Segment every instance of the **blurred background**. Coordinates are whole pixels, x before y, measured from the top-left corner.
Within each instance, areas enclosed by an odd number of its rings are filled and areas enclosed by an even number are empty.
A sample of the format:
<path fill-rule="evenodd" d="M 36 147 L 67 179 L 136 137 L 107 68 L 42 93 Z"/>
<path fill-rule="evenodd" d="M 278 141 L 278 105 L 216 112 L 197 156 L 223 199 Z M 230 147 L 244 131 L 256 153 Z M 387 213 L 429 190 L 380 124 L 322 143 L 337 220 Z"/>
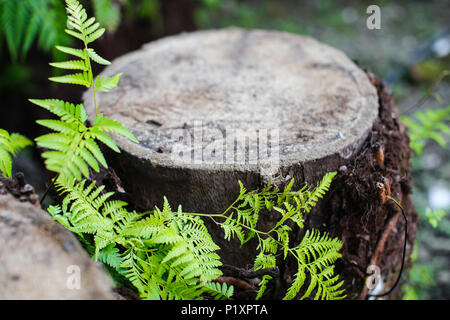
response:
<path fill-rule="evenodd" d="M 408 127 L 415 156 L 412 160 L 414 184 L 413 199 L 420 217 L 416 247 L 410 267 L 404 275 L 402 287 L 404 299 L 450 299 L 450 214 L 450 149 L 448 145 L 450 138 L 450 73 L 450 21 L 450 4 L 448 0 L 423 1 L 376 1 L 381 10 L 381 29 L 369 30 L 365 24 L 370 14 L 365 11 L 373 1 L 291 0 L 79 0 L 87 9 L 108 31 L 96 44 L 93 49 L 109 60 L 140 47 L 147 42 L 179 32 L 232 26 L 278 30 L 310 36 L 344 51 L 351 58 L 386 81 L 395 96 L 402 120 Z M 48 117 L 46 112 L 29 104 L 28 98 L 57 98 L 80 103 L 82 90 L 73 86 L 56 85 L 46 79 L 56 71 L 47 64 L 64 58 L 54 49 L 54 45 L 71 45 L 71 40 L 64 32 L 66 21 L 63 0 L 0 0 L 0 128 L 23 134 L 30 138 L 43 134 L 42 129 L 35 123 L 36 119 Z M 48 179 L 37 150 L 29 148 L 16 158 L 14 170 L 24 172 L 27 180 L 42 194 Z"/>

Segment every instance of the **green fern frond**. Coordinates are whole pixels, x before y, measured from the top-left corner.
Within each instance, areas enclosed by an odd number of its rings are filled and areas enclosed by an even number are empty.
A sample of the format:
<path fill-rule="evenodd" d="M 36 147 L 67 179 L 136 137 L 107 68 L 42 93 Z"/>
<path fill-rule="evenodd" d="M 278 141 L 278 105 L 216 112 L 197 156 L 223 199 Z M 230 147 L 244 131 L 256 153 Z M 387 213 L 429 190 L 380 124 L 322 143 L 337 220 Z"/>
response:
<path fill-rule="evenodd" d="M 103 65 L 110 65 L 111 63 L 111 62 L 103 58 L 94 51 L 94 49 L 90 48 L 88 48 L 87 51 L 88 54 L 91 59 L 97 63 Z"/>
<path fill-rule="evenodd" d="M 276 250 L 273 251 L 269 253 L 264 253 L 267 251 L 263 248 L 257 256 L 254 263 L 254 270 L 258 270 L 266 268 L 271 268 L 276 266 L 276 258 L 274 254 L 276 253 Z M 269 275 L 264 275 L 258 285 L 259 289 L 257 295 L 255 299 L 258 300 L 262 297 L 267 288 L 269 281 L 273 278 Z"/>
<path fill-rule="evenodd" d="M 234 287 L 232 286 L 228 286 L 225 282 L 221 284 L 217 282 L 209 282 L 204 285 L 207 289 L 205 292 L 216 300 L 223 299 L 230 299 L 234 292 Z"/>
<path fill-rule="evenodd" d="M 146 279 L 146 274 L 143 268 L 146 264 L 144 260 L 140 257 L 138 252 L 133 247 L 129 247 L 122 255 L 122 262 L 119 268 L 123 269 L 123 274 L 135 287 L 141 294 L 146 291 L 147 283 L 149 279 Z M 151 298 L 156 299 L 156 297 L 154 296 Z"/>
<path fill-rule="evenodd" d="M 13 61 L 25 58 L 32 45 L 36 40 L 39 47 L 49 52 L 55 43 L 69 43 L 69 37 L 60 31 L 65 25 L 65 16 L 62 2 L 58 0 L 22 0 L 18 1 L 4 0 L 0 0 L 0 39 L 2 34 L 5 36 L 6 43 L 11 57 Z"/>
<path fill-rule="evenodd" d="M 89 88 L 93 88 L 95 98 L 96 91 L 103 91 L 107 92 L 118 85 L 121 74 L 116 75 L 112 77 L 106 77 L 100 76 L 94 82 L 91 64 L 91 60 L 103 65 L 107 65 L 111 63 L 97 54 L 93 49 L 87 46 L 102 36 L 105 32 L 105 28 L 101 28 L 95 17 L 88 18 L 86 11 L 78 1 L 74 0 L 66 0 L 67 22 L 70 29 L 64 29 L 67 34 L 83 42 L 84 49 L 76 49 L 65 46 L 56 46 L 56 49 L 66 54 L 70 54 L 79 58 L 82 60 L 72 60 L 50 63 L 51 66 L 66 70 L 81 70 L 82 72 L 64 75 L 60 76 L 50 77 L 49 80 L 60 83 L 80 85 Z M 95 105 L 95 113 L 98 114 L 97 110 L 96 99 L 94 99 Z"/>
<path fill-rule="evenodd" d="M 113 132 L 124 136 L 135 142 L 138 142 L 128 129 L 118 122 L 100 114 L 95 118 L 93 126 L 87 128 L 87 114 L 83 105 L 81 104 L 76 105 L 59 100 L 53 99 L 44 100 L 30 99 L 31 102 L 47 110 L 60 117 L 60 120 L 37 120 L 37 123 L 56 132 L 37 137 L 36 141 L 39 146 L 51 150 L 41 154 L 46 160 L 46 165 L 48 169 L 59 174 L 59 179 L 70 181 L 74 179 L 81 180 L 83 176 L 88 178 L 89 174 L 89 167 L 98 173 L 99 169 L 99 163 L 103 166 L 107 168 L 107 163 L 96 141 L 100 141 L 115 151 L 120 152 L 118 147 L 107 133 Z"/>
<path fill-rule="evenodd" d="M 79 73 L 61 76 L 53 77 L 51 77 L 48 79 L 54 82 L 68 84 L 74 84 L 84 86 L 88 88 L 90 88 L 92 84 L 92 73 L 88 72 L 81 72 L 83 73 Z M 74 69 L 72 68 L 64 68 L 67 69 Z M 61 65 L 60 68 L 62 68 Z"/>
<path fill-rule="evenodd" d="M 124 125 L 117 121 L 113 119 L 107 117 L 100 113 L 97 116 L 94 121 L 91 131 L 99 132 L 110 133 L 110 132 L 119 134 L 123 136 L 136 143 L 139 142 L 129 130 Z"/>
<path fill-rule="evenodd" d="M 289 288 L 284 299 L 292 299 L 296 297 L 302 288 L 309 274 L 310 281 L 306 291 L 301 298 L 302 299 L 310 296 L 315 289 L 316 293 L 314 299 L 336 300 L 345 298 L 344 292 L 341 288 L 344 281 L 338 282 L 339 278 L 338 275 L 334 275 L 334 263 L 341 255 L 339 251 L 343 243 L 336 238 L 330 239 L 327 233 L 320 235 L 319 231 L 315 230 L 310 231 L 308 230 L 299 245 L 294 248 L 298 263 L 298 269 L 293 282 Z"/>
<path fill-rule="evenodd" d="M 100 168 L 99 164 L 107 168 L 107 163 L 97 143 L 99 141 L 115 151 L 120 153 L 120 150 L 108 133 L 116 133 L 126 137 L 133 141 L 138 142 L 131 132 L 119 122 L 97 113 L 97 105 L 95 104 L 96 117 L 93 125 L 89 127 L 86 123 L 88 118 L 85 108 L 82 104 L 77 105 L 54 99 L 41 100 L 35 99 L 29 99 L 33 103 L 44 108 L 58 116 L 61 120 L 40 120 L 36 122 L 56 132 L 36 138 L 38 146 L 49 149 L 41 155 L 45 158 L 47 169 L 58 173 L 58 180 L 69 182 L 74 179 L 79 180 L 89 176 L 89 167 L 98 173 Z M 78 70 L 82 72 L 60 76 L 50 77 L 50 81 L 80 85 L 94 89 L 94 97 L 97 90 L 109 91 L 118 84 L 121 74 L 111 77 L 101 77 L 97 79 L 98 88 L 96 88 L 91 67 L 91 59 L 102 64 L 110 63 L 101 57 L 92 49 L 87 46 L 103 34 L 104 30 L 94 18 L 88 18 L 86 11 L 77 0 L 66 0 L 67 22 L 72 29 L 66 29 L 67 33 L 81 40 L 84 44 L 84 49 L 76 49 L 64 46 L 55 47 L 61 52 L 78 57 L 81 60 L 71 60 L 50 63 L 54 67 L 69 70 Z"/>
<path fill-rule="evenodd" d="M 116 87 L 119 81 L 122 74 L 121 72 L 113 77 L 110 77 L 98 76 L 96 82 L 96 89 L 104 92 L 109 92 L 112 88 Z"/>
<path fill-rule="evenodd" d="M 136 287 L 143 298 L 157 298 L 198 299 L 206 292 L 212 293 L 207 284 L 221 276 L 221 271 L 217 268 L 221 265 L 219 256 L 213 252 L 220 248 L 213 242 L 201 218 L 185 215 L 180 208 L 177 212 L 173 212 L 166 198 L 162 209 L 155 208 L 153 212 L 142 214 L 127 211 L 125 202 L 110 199 L 114 193 L 104 191 L 104 187 L 95 187 L 95 182 L 89 183 L 85 180 L 77 183 L 74 179 L 73 183 L 57 182 L 57 188 L 60 194 L 65 195 L 61 207 L 54 207 L 50 209 L 53 218 L 81 236 L 88 234 L 93 235 L 93 255 L 125 277 Z M 227 288 L 220 297 L 224 297 L 226 292 L 230 293 L 232 289 Z M 118 245 L 125 250 L 121 254 Z M 217 291 L 214 296 L 219 297 Z"/>
<path fill-rule="evenodd" d="M 89 57 L 86 56 L 86 51 L 69 47 L 61 46 L 58 45 L 54 47 L 56 48 L 56 49 L 66 54 L 69 54 L 80 58 L 84 60 L 85 60 Z"/>
<path fill-rule="evenodd" d="M 12 172 L 12 157 L 14 156 L 21 150 L 28 146 L 31 146 L 33 143 L 28 139 L 24 136 L 16 133 L 9 134 L 6 130 L 0 129 L 0 172 L 6 177 L 11 178 Z"/>
<path fill-rule="evenodd" d="M 414 112 L 414 118 L 405 116 L 401 117 L 401 121 L 407 126 L 410 139 L 410 147 L 417 155 L 421 155 L 424 147 L 428 139 L 433 140 L 442 147 L 445 147 L 447 143 L 445 136 L 450 135 L 450 127 L 448 123 L 450 120 L 450 105 L 441 109 L 429 109 L 422 111 Z"/>
<path fill-rule="evenodd" d="M 79 126 L 84 126 L 85 122 L 87 121 L 88 117 L 84 108 L 82 104 L 75 105 L 61 100 L 53 99 L 40 100 L 38 99 L 29 99 L 29 101 L 49 111 L 59 117 L 64 121 L 68 123 L 75 123 Z"/>
<path fill-rule="evenodd" d="M 111 243 L 98 252 L 97 257 L 98 260 L 115 269 L 116 271 L 121 272 L 121 266 L 123 262 L 123 259 L 118 248 L 116 247 L 114 243 Z"/>
<path fill-rule="evenodd" d="M 164 204 L 162 210 L 156 207 L 148 216 L 133 223 L 122 229 L 120 236 L 127 237 L 132 235 L 141 237 L 148 257 L 145 265 L 148 275 L 146 285 L 140 292 L 141 296 L 145 298 L 180 299 L 198 299 L 207 290 L 206 283 L 217 278 L 221 273 L 218 268 L 221 264 L 218 255 L 213 252 L 218 249 L 200 218 L 185 215 L 180 209 L 176 212 L 172 211 L 166 198 Z M 128 271 L 131 275 L 137 267 Z M 130 265 L 124 267 L 130 269 Z"/>
<path fill-rule="evenodd" d="M 303 204 L 303 208 L 305 212 L 309 212 L 316 204 L 325 194 L 328 191 L 331 184 L 332 180 L 338 172 L 329 172 L 324 175 L 321 181 L 317 187 L 312 191 L 309 191 L 305 194 L 307 195 L 307 199 Z"/>
<path fill-rule="evenodd" d="M 87 67 L 84 60 L 70 60 L 68 61 L 60 62 L 56 62 L 50 63 L 50 65 L 56 68 L 67 69 L 72 69 L 77 70 L 88 71 L 88 65 Z"/>
<path fill-rule="evenodd" d="M 292 179 L 282 192 L 275 187 L 268 185 L 261 191 L 247 191 L 241 182 L 239 182 L 240 190 L 239 195 L 233 204 L 221 214 L 210 215 L 214 222 L 223 228 L 226 240 L 236 236 L 243 244 L 254 237 L 258 241 L 257 250 L 259 251 L 254 262 L 254 270 L 276 267 L 276 254 L 284 259 L 291 255 L 298 261 L 299 269 L 291 286 L 286 294 L 286 299 L 292 299 L 298 294 L 302 286 L 309 279 L 309 286 L 303 298 L 308 297 L 315 289 L 317 298 L 330 299 L 338 299 L 343 297 L 343 291 L 339 289 L 343 282 L 337 283 L 338 276 L 333 276 L 333 269 L 332 264 L 342 255 L 338 252 L 342 244 L 337 238 L 330 239 L 326 233 L 322 236 L 314 230 L 311 235 L 308 231 L 301 243 L 296 247 L 291 247 L 290 233 L 293 229 L 287 223 L 289 219 L 303 229 L 303 215 L 309 212 L 324 195 L 328 191 L 336 172 L 326 173 L 317 187 L 311 188 L 306 185 L 296 191 L 292 190 L 294 183 Z M 258 230 L 258 222 L 261 214 L 272 214 L 278 212 L 279 219 L 269 231 Z M 259 285 L 257 299 L 262 297 L 272 276 L 264 275 Z M 217 222 L 218 218 L 225 219 L 221 222 Z"/>
<path fill-rule="evenodd" d="M 157 215 L 153 214 L 133 223 L 126 226 L 122 227 L 121 232 L 122 237 L 131 237 L 133 236 L 146 239 L 151 238 L 158 233 L 162 226 L 165 222 L 165 218 L 159 218 Z"/>
<path fill-rule="evenodd" d="M 242 245 L 245 241 L 245 235 L 242 227 L 237 220 L 233 219 L 233 215 L 231 215 L 219 226 L 221 226 L 224 232 L 224 239 L 229 240 L 235 237 L 236 237 L 240 240 Z"/>

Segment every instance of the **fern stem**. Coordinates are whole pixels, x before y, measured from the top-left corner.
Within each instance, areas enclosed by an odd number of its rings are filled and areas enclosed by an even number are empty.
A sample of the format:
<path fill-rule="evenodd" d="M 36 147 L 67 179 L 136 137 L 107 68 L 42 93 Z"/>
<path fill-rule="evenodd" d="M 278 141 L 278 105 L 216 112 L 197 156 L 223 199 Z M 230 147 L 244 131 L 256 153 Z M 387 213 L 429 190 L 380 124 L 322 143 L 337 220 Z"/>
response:
<path fill-rule="evenodd" d="M 220 214 L 194 213 L 186 213 L 185 211 L 185 214 L 191 215 L 204 217 L 208 217 L 212 219 L 216 224 L 220 225 L 223 223 L 217 222 L 214 219 L 214 217 L 216 217 L 226 219 L 227 219 L 227 216 L 223 214 L 225 213 Z M 240 226 L 241 226 L 249 230 L 250 231 L 257 233 L 255 234 L 260 234 L 265 235 L 269 237 L 274 238 L 268 233 L 263 231 L 257 230 L 239 222 L 238 222 Z M 228 208 L 225 212 L 229 210 L 232 208 Z"/>
<path fill-rule="evenodd" d="M 407 226 L 408 228 L 408 221 L 402 205 L 394 198 L 388 195 L 388 199 L 392 200 L 400 209 L 405 222 L 404 241 L 403 246 L 403 250 L 401 264 L 400 268 L 399 273 L 395 282 L 390 289 L 386 292 L 381 294 L 377 294 L 373 295 L 369 294 L 366 296 L 378 298 L 386 296 L 392 293 L 393 291 L 397 286 L 401 278 L 404 267 L 405 259 L 406 255 L 408 231 Z"/>
<path fill-rule="evenodd" d="M 96 95 L 97 89 L 96 91 L 95 80 L 94 82 L 92 67 L 90 61 L 90 57 L 89 57 L 87 44 L 84 40 L 85 50 L 85 51 L 87 58 L 88 59 L 86 59 L 89 71 L 89 74 L 92 82 L 91 84 L 93 92 L 93 97 L 95 109 L 95 114 L 97 117 L 98 113 L 98 109 Z"/>
<path fill-rule="evenodd" d="M 42 206 L 43 202 L 48 194 L 50 190 L 54 185 L 56 181 L 59 177 L 60 176 L 59 174 L 53 178 L 50 185 L 47 188 L 45 192 L 40 201 L 40 205 Z"/>
<path fill-rule="evenodd" d="M 88 48 L 86 40 L 85 40 L 87 36 L 84 31 L 82 31 L 84 38 L 83 36 L 84 39 L 82 40 L 84 45 L 84 50 L 85 52 L 87 65 L 93 91 L 93 96 L 95 109 L 95 113 L 96 117 L 98 115 L 98 111 L 96 95 L 96 90 L 91 63 L 90 61 L 91 59 L 89 55 Z"/>
<path fill-rule="evenodd" d="M 94 81 L 92 82 L 93 94 L 94 103 L 95 109 L 95 113 L 97 117 L 98 114 L 98 110 L 96 96 L 95 82 Z"/>

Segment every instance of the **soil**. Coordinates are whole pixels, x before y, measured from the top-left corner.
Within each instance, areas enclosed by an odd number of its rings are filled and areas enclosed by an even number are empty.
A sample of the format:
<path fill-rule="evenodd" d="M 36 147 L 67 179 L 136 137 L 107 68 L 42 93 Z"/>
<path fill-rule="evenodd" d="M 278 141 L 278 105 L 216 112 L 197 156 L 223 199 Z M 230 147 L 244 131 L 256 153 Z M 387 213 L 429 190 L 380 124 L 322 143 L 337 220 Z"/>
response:
<path fill-rule="evenodd" d="M 361 152 L 357 157 L 341 168 L 333 183 L 332 189 L 325 204 L 325 210 L 329 211 L 331 228 L 330 233 L 334 235 L 339 235 L 344 244 L 342 250 L 343 258 L 337 261 L 336 270 L 345 280 L 345 285 L 349 298 L 367 298 L 367 292 L 360 293 L 365 281 L 366 276 L 365 272 L 377 250 L 377 246 L 392 217 L 399 216 L 400 207 L 386 197 L 387 193 L 402 205 L 408 221 L 407 251 L 406 258 L 411 254 L 416 236 L 416 225 L 418 217 L 409 198 L 412 187 L 410 164 L 411 151 L 409 147 L 409 139 L 405 131 L 405 127 L 400 123 L 398 113 L 393 96 L 389 91 L 386 85 L 369 72 L 367 73 L 372 83 L 377 88 L 379 99 L 379 117 L 363 147 Z M 403 219 L 398 219 L 395 225 L 389 233 L 386 240 L 377 260 L 376 264 L 380 269 L 382 275 L 388 275 L 383 291 L 387 291 L 395 281 L 403 256 L 404 232 L 405 224 Z M 387 192 L 380 193 L 377 184 L 384 187 Z M 396 294 L 395 289 L 392 296 Z"/>
<path fill-rule="evenodd" d="M 29 202 L 38 208 L 41 208 L 38 195 L 36 194 L 33 186 L 25 182 L 25 178 L 23 173 L 19 172 L 15 174 L 15 180 L 13 179 L 0 176 L 0 194 L 4 195 L 9 193 L 22 202 Z"/>

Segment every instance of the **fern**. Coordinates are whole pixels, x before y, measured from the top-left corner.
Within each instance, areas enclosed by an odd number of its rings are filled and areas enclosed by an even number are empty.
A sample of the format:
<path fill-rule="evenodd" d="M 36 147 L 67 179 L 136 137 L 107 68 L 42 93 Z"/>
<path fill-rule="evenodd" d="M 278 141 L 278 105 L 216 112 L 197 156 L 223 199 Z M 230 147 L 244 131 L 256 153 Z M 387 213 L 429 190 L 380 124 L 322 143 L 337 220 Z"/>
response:
<path fill-rule="evenodd" d="M 89 167 L 98 172 L 101 165 L 107 168 L 108 166 L 99 146 L 97 142 L 101 142 L 116 152 L 121 152 L 108 133 L 116 133 L 124 136 L 137 143 L 137 141 L 128 129 L 118 122 L 99 114 L 94 121 L 93 125 L 89 127 L 87 124 L 87 114 L 82 104 L 75 105 L 64 101 L 52 99 L 44 100 L 30 99 L 31 102 L 44 108 L 61 118 L 58 120 L 37 120 L 37 123 L 54 131 L 54 132 L 36 138 L 37 145 L 50 150 L 43 153 L 47 169 L 58 174 L 58 179 L 63 180 L 70 181 L 74 179 L 81 180 L 83 176 L 89 177 Z"/>
<path fill-rule="evenodd" d="M 57 68 L 75 70 L 80 70 L 81 72 L 63 76 L 53 77 L 49 79 L 55 82 L 75 84 L 90 87 L 94 85 L 92 80 L 93 76 L 90 61 L 89 51 L 93 51 L 93 49 L 89 50 L 88 45 L 89 44 L 99 38 L 105 32 L 105 28 L 100 28 L 100 24 L 93 18 L 88 19 L 86 11 L 78 1 L 74 0 L 66 0 L 66 8 L 68 15 L 67 24 L 72 29 L 65 29 L 65 32 L 69 35 L 82 41 L 84 46 L 83 49 L 75 54 L 80 60 L 71 60 L 62 62 L 52 63 L 50 64 Z M 59 46 L 57 49 L 65 53 L 73 54 L 74 52 L 67 48 Z"/>
<path fill-rule="evenodd" d="M 216 299 L 216 300 L 221 299 L 228 299 L 233 295 L 234 291 L 234 287 L 232 286 L 227 286 L 227 284 L 223 282 L 221 286 L 220 283 L 214 282 L 208 282 L 210 283 L 206 283 L 207 293 Z"/>
<path fill-rule="evenodd" d="M 12 60 L 16 61 L 20 58 L 24 58 L 29 50 L 33 42 L 37 39 L 38 46 L 42 49 L 47 51 L 51 50 L 55 42 L 67 43 L 70 39 L 58 31 L 64 26 L 64 13 L 61 1 L 53 0 L 22 0 L 18 1 L 4 0 L 0 0 L 0 32 L 4 34 L 8 49 Z"/>
<path fill-rule="evenodd" d="M 90 127 L 87 123 L 88 117 L 83 104 L 76 105 L 56 99 L 30 99 L 30 102 L 46 109 L 60 118 L 59 120 L 38 120 L 37 123 L 55 132 L 38 137 L 36 141 L 39 146 L 50 150 L 41 154 L 46 160 L 46 165 L 49 170 L 58 173 L 58 180 L 72 181 L 73 179 L 80 180 L 84 177 L 89 177 L 89 167 L 98 173 L 100 165 L 107 167 L 107 163 L 97 142 L 101 142 L 116 152 L 121 152 L 109 134 L 114 133 L 122 135 L 133 141 L 138 142 L 131 132 L 122 124 L 99 113 L 95 102 L 96 117 Z M 99 90 L 108 91 L 118 85 L 121 74 L 111 77 L 99 77 L 94 82 L 91 61 L 103 64 L 110 64 L 107 60 L 99 56 L 88 44 L 99 38 L 105 31 L 94 18 L 88 18 L 85 10 L 77 0 L 66 0 L 68 16 L 68 25 L 74 29 L 66 29 L 67 33 L 83 42 L 84 48 L 80 49 L 61 46 L 57 46 L 58 51 L 74 56 L 80 59 L 49 63 L 53 67 L 68 70 L 77 70 L 81 72 L 50 78 L 54 82 L 82 85 L 93 89 L 95 98 L 95 93 Z"/>
<path fill-rule="evenodd" d="M 0 0 L 0 39 L 4 37 L 12 60 L 17 61 L 25 58 L 33 43 L 36 43 L 39 48 L 47 52 L 52 51 L 54 59 L 62 56 L 57 50 L 53 50 L 55 44 L 71 45 L 72 41 L 70 36 L 62 31 L 66 25 L 66 18 L 64 6 L 64 1 L 60 0 Z M 109 0 L 91 0 L 95 15 L 97 16 L 100 23 L 105 26 L 108 31 L 114 32 L 118 27 L 120 20 L 120 8 Z"/>
<path fill-rule="evenodd" d="M 30 140 L 20 134 L 16 133 L 9 134 L 6 130 L 0 129 L 0 172 L 5 176 L 11 178 L 12 172 L 12 156 L 14 156 L 22 149 L 33 144 Z"/>
<path fill-rule="evenodd" d="M 431 139 L 437 142 L 442 147 L 446 147 L 446 141 L 443 135 L 450 135 L 450 128 L 448 124 L 450 120 L 450 105 L 445 108 L 433 110 L 431 109 L 414 113 L 414 117 L 418 120 L 408 117 L 402 117 L 401 119 L 403 123 L 405 123 L 408 128 L 411 148 L 418 155 L 422 154 L 423 148 L 427 140 Z"/>
<path fill-rule="evenodd" d="M 284 260 L 289 254 L 298 261 L 298 271 L 293 282 L 287 292 L 285 298 L 290 299 L 296 297 L 309 275 L 310 279 L 309 287 L 302 298 L 308 297 L 316 290 L 315 298 L 328 299 L 341 299 L 345 297 L 342 288 L 343 282 L 338 282 L 338 276 L 334 275 L 333 262 L 342 255 L 338 252 L 343 243 L 336 238 L 330 239 L 327 234 L 322 235 L 317 231 L 307 231 L 301 243 L 297 246 L 291 247 L 289 235 L 291 228 L 288 224 L 288 220 L 303 228 L 304 214 L 308 213 L 324 195 L 329 188 L 336 171 L 324 175 L 318 186 L 312 189 L 306 185 L 297 191 L 292 191 L 293 180 L 281 191 L 274 187 L 269 185 L 259 192 L 255 190 L 248 192 L 240 181 L 240 194 L 233 204 L 221 214 L 208 215 L 198 213 L 193 215 L 209 217 L 224 230 L 225 239 L 238 238 L 242 245 L 251 239 L 256 238 L 258 242 L 257 250 L 259 250 L 254 262 L 254 270 L 276 267 L 277 261 L 276 256 L 281 253 Z M 257 225 L 260 215 L 263 210 L 270 212 L 274 211 L 280 213 L 280 218 L 273 228 L 267 231 L 258 230 Z M 272 276 L 264 275 L 259 285 L 257 299 L 262 297 Z M 220 223 L 218 219 L 224 219 Z"/>
<path fill-rule="evenodd" d="M 336 300 L 345 298 L 344 290 L 338 288 L 342 287 L 343 282 L 338 282 L 339 277 L 334 274 L 334 268 L 333 263 L 342 256 L 338 252 L 343 244 L 337 238 L 331 239 L 325 232 L 322 236 L 317 230 L 308 231 L 307 231 L 301 242 L 297 247 L 293 248 L 298 264 L 298 271 L 295 275 L 295 279 L 288 290 L 284 299 L 291 299 L 297 296 L 305 282 L 308 273 L 310 277 L 310 282 L 308 287 L 301 299 L 308 297 L 312 294 L 315 289 L 316 292 L 314 299 Z"/>
<path fill-rule="evenodd" d="M 166 199 L 162 210 L 156 207 L 153 212 L 145 214 L 126 211 L 126 203 L 109 199 L 114 193 L 104 193 L 104 187 L 95 188 L 95 182 L 88 184 L 84 180 L 78 183 L 66 184 L 57 183 L 59 192 L 65 195 L 62 205 L 48 208 L 53 218 L 84 239 L 91 239 L 90 243 L 94 249 L 94 258 L 100 260 L 128 279 L 137 288 L 142 298 L 187 299 L 199 298 L 206 292 L 216 297 L 226 297 L 232 293 L 232 289 L 225 287 L 220 290 L 210 282 L 221 276 L 219 256 L 213 252 L 218 249 L 200 218 L 186 215 L 180 209 L 176 212 L 172 211 Z"/>
<path fill-rule="evenodd" d="M 219 257 L 214 251 L 220 249 L 213 241 L 201 217 L 214 217 L 215 221 L 226 214 L 214 215 L 191 213 L 184 213 L 180 206 L 177 211 L 173 211 L 165 197 L 163 207 L 144 213 L 130 212 L 126 210 L 126 203 L 110 199 L 114 193 L 105 193 L 103 186 L 96 188 L 94 182 L 87 184 L 86 179 L 79 182 L 74 181 L 70 184 L 57 182 L 59 192 L 66 195 L 61 205 L 48 208 L 53 218 L 78 235 L 93 248 L 93 256 L 109 266 L 119 274 L 129 280 L 143 299 L 202 299 L 205 295 L 215 298 L 229 298 L 233 292 L 233 288 L 213 282 L 222 274 L 218 268 L 222 265 Z M 339 250 L 342 244 L 337 238 L 332 239 L 326 234 L 321 235 L 318 231 L 307 232 L 299 245 L 290 248 L 288 234 L 290 227 L 282 224 L 268 232 L 263 232 L 249 227 L 253 222 L 240 218 L 240 222 L 229 215 L 220 225 L 225 229 L 230 225 L 239 226 L 243 241 L 244 234 L 251 231 L 260 243 L 254 265 L 255 270 L 276 267 L 277 263 L 276 256 L 281 249 L 285 259 L 288 253 L 298 260 L 298 270 L 294 280 L 286 294 L 285 299 L 291 299 L 297 296 L 309 276 L 310 283 L 302 298 L 308 297 L 315 291 L 315 298 L 328 299 L 341 299 L 345 297 L 341 288 L 342 283 L 334 273 L 333 263 L 341 256 Z M 262 296 L 272 276 L 265 275 L 259 284 L 260 288 L 257 298 Z M 316 189 L 324 188 L 333 174 L 328 174 Z M 244 191 L 238 198 L 246 202 L 248 194 L 256 195 L 255 191 L 248 193 Z M 264 193 L 256 198 L 268 197 L 275 194 L 267 192 L 272 188 L 266 188 Z M 275 195 L 284 198 L 293 191 L 286 190 Z M 236 200 L 235 204 L 238 208 L 242 203 Z M 308 200 L 304 193 L 304 203 Z"/>

